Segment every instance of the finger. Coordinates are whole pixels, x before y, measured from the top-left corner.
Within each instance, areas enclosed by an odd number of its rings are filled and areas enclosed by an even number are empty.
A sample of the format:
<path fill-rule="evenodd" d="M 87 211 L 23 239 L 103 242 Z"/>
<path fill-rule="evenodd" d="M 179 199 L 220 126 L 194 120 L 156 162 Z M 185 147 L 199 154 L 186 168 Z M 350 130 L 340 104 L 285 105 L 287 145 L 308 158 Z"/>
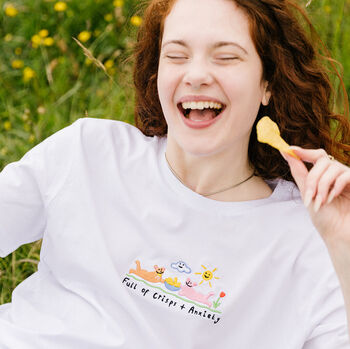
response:
<path fill-rule="evenodd" d="M 323 149 L 322 148 L 318 149 L 306 149 L 296 146 L 291 146 L 290 148 L 305 162 L 314 163 L 319 159 L 323 157 L 328 158 L 328 156 L 327 152 Z"/>
<path fill-rule="evenodd" d="M 330 166 L 332 162 L 326 157 L 320 157 L 317 161 L 312 168 L 307 176 L 305 183 L 304 203 L 307 208 L 311 202 L 316 196 L 318 193 L 319 182 L 321 178 Z M 320 197 L 317 198 L 317 203 L 320 203 Z"/>
<path fill-rule="evenodd" d="M 329 196 L 334 184 L 336 180 L 344 171 L 341 167 L 334 164 L 332 165 L 330 165 L 320 178 L 316 189 L 316 195 L 314 207 L 314 211 L 317 212 L 322 205 L 326 202 Z"/>
<path fill-rule="evenodd" d="M 304 196 L 304 192 L 305 182 L 308 174 L 308 170 L 303 162 L 304 161 L 299 160 L 284 152 L 281 152 L 282 156 L 285 158 L 288 163 L 289 164 L 292 175 L 302 195 L 303 198 Z"/>
<path fill-rule="evenodd" d="M 340 195 L 347 186 L 350 186 L 350 170 L 349 170 L 345 172 L 338 177 L 337 178 L 335 182 L 332 190 L 329 195 L 327 202 L 327 204 L 330 204 L 334 198 L 335 198 Z M 349 189 L 349 194 L 350 192 L 350 187 Z"/>

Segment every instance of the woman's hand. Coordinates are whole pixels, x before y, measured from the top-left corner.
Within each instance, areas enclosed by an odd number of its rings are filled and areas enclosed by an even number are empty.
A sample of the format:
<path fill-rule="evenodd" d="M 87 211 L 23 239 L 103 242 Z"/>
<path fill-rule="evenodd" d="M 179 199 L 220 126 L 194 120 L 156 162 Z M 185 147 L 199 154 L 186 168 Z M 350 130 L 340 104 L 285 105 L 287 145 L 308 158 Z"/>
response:
<path fill-rule="evenodd" d="M 324 149 L 305 149 L 295 146 L 290 147 L 298 157 L 302 160 L 298 160 L 285 153 L 281 153 L 288 163 L 292 174 L 299 188 L 305 205 L 308 209 L 311 218 L 314 225 L 321 235 L 325 242 L 338 242 L 350 244 L 350 168 L 329 157 Z M 303 161 L 308 162 L 313 164 L 312 170 L 308 171 Z"/>

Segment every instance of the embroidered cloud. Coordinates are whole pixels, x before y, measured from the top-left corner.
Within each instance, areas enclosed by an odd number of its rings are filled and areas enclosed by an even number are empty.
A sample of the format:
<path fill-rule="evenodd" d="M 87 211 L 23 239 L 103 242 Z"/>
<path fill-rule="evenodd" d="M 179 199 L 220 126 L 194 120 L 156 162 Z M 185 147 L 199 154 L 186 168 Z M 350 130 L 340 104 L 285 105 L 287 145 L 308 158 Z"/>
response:
<path fill-rule="evenodd" d="M 179 261 L 175 263 L 171 263 L 171 268 L 172 268 L 180 272 L 181 273 L 187 273 L 187 274 L 191 273 L 191 269 L 190 267 L 186 265 L 186 263 L 182 261 Z"/>

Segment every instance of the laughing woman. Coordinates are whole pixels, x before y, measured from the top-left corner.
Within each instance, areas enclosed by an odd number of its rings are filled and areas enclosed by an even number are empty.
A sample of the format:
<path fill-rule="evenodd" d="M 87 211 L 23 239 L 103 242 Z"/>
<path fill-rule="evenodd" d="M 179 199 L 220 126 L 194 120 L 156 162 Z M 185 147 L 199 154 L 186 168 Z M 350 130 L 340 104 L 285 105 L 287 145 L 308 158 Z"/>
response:
<path fill-rule="evenodd" d="M 150 0 L 147 5 L 135 50 L 135 126 L 118 121 L 89 118 L 80 119 L 48 138 L 28 152 L 21 160 L 7 165 L 0 175 L 0 255 L 6 256 L 22 244 L 43 238 L 38 271 L 14 289 L 11 303 L 0 306 L 0 347 L 31 349 L 147 348 L 332 349 L 350 349 L 346 323 L 350 312 L 350 129 L 346 116 L 333 113 L 330 103 L 332 89 L 319 55 L 297 20 L 298 5 L 286 0 Z M 283 136 L 300 159 L 296 159 L 257 141 L 255 125 L 266 114 L 279 125 Z"/>

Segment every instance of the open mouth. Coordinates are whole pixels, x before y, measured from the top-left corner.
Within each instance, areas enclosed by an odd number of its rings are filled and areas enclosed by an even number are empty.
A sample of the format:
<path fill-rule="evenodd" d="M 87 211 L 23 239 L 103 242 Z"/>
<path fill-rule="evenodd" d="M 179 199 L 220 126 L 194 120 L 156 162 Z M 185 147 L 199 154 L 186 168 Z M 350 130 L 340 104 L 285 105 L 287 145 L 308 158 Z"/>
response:
<path fill-rule="evenodd" d="M 225 109 L 227 107 L 224 105 L 223 107 L 219 109 L 213 108 L 205 108 L 201 110 L 199 110 L 203 113 L 207 111 L 211 111 L 213 116 L 212 117 L 214 118 L 221 114 Z M 177 106 L 179 110 L 184 116 L 184 117 L 189 118 L 189 115 L 192 109 L 185 109 L 182 107 L 182 103 L 178 103 Z"/>

